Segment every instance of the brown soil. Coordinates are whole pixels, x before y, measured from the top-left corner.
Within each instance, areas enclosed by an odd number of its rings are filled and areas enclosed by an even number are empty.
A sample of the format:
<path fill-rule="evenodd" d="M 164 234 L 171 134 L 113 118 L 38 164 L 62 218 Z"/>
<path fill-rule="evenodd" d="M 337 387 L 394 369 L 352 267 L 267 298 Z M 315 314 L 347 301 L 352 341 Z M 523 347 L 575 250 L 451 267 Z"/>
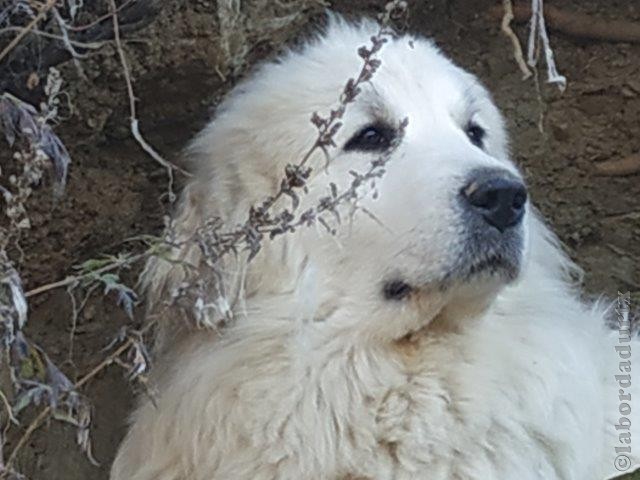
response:
<path fill-rule="evenodd" d="M 586 291 L 595 294 L 631 290 L 636 306 L 640 301 L 640 175 L 602 176 L 595 167 L 599 162 L 627 157 L 640 151 L 640 45 L 575 41 L 553 32 L 551 36 L 559 69 L 570 81 L 564 94 L 544 82 L 545 71 L 540 71 L 540 95 L 532 79 L 522 82 L 508 39 L 500 32 L 499 23 L 487 13 L 495 1 L 436 0 L 411 3 L 407 29 L 432 37 L 455 60 L 485 81 L 506 116 L 513 139 L 513 157 L 526 173 L 534 201 L 565 242 L 572 257 L 586 270 Z M 20 266 L 28 289 L 66 277 L 74 265 L 104 253 L 122 251 L 122 241 L 140 233 L 160 233 L 167 203 L 159 199 L 166 186 L 165 172 L 130 139 L 127 125 L 128 107 L 123 79 L 112 50 L 91 58 L 86 67 L 91 82 L 77 82 L 71 65 L 64 69 L 75 108 L 73 116 L 57 129 L 74 159 L 65 196 L 54 202 L 46 191 L 31 208 L 34 228 L 21 244 L 26 256 Z M 179 150 L 209 117 L 211 105 L 232 86 L 234 80 L 221 78 L 215 68 L 220 62 L 214 2 L 199 1 L 171 10 L 170 14 L 142 33 L 126 48 L 134 62 L 135 88 L 140 99 L 138 106 L 142 129 L 148 141 L 166 157 L 179 162 Z M 133 404 L 133 394 L 121 370 L 113 368 L 91 383 L 86 392 L 94 404 L 93 445 L 100 467 L 93 467 L 75 446 L 74 430 L 52 421 L 37 433 L 20 458 L 19 467 L 34 480 L 107 479 L 109 467 Z M 111 297 L 94 296 L 80 316 L 74 343 L 73 361 L 62 364 L 70 374 L 86 372 L 118 329 L 128 321 Z M 33 297 L 28 331 L 60 364 L 69 356 L 70 302 L 64 289 Z M 562 8 L 592 15 L 640 22 L 640 4 L 626 1 L 564 0 Z M 282 39 L 295 37 L 304 21 L 251 46 L 250 63 L 282 48 Z M 384 0 L 332 1 L 334 10 L 356 15 L 380 12 Z M 524 25 L 515 29 L 522 39 L 527 38 Z M 317 8 L 304 18 L 318 17 Z M 543 132 L 537 127 L 542 115 Z"/>

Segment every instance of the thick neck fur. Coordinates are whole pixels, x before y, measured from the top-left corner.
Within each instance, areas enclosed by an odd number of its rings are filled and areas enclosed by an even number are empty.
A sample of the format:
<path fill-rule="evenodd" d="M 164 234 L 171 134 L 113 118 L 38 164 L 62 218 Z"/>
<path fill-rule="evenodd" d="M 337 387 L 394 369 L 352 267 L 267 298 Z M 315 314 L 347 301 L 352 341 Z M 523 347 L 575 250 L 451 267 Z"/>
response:
<path fill-rule="evenodd" d="M 552 279 L 549 268 L 561 268 L 546 255 L 548 266 L 532 259 L 520 282 L 500 294 L 489 308 L 456 323 L 437 317 L 432 299 L 426 302 L 418 295 L 403 305 L 388 304 L 358 288 L 367 270 L 353 272 L 352 281 L 345 281 L 340 271 L 331 277 L 304 251 L 288 250 L 285 256 L 278 255 L 295 243 L 285 237 L 265 248 L 252 265 L 247 274 L 245 303 L 237 307 L 236 318 L 217 341 L 193 336 L 177 360 L 176 372 L 189 372 L 189 376 L 177 375 L 161 388 L 166 399 L 182 398 L 170 413 L 188 436 L 180 441 L 215 438 L 224 448 L 215 450 L 195 448 L 179 461 L 203 472 L 218 472 L 217 478 L 409 478 L 427 468 L 434 478 L 503 478 L 516 472 L 519 478 L 583 478 L 567 469 L 575 455 L 582 458 L 599 447 L 598 433 L 603 420 L 596 415 L 603 407 L 574 410 L 560 433 L 548 420 L 557 402 L 575 395 L 593 395 L 589 380 L 560 386 L 563 376 L 555 376 L 559 364 L 580 378 L 592 377 L 591 366 L 579 364 L 588 355 L 582 352 L 568 365 L 564 353 L 567 329 L 576 327 L 573 318 L 559 326 L 551 312 L 581 307 L 568 297 L 564 306 L 555 299 L 544 314 L 543 298 L 559 298 L 557 288 L 566 288 Z M 234 463 L 224 460 L 224 450 L 243 452 Z M 193 424 L 193 412 L 207 412 L 206 422 Z M 388 326 L 375 335 L 366 324 Z M 531 295 L 530 289 L 534 283 L 541 289 L 539 298 Z M 584 462 L 584 474 L 600 463 Z M 558 330 L 557 338 L 550 337 L 545 328 Z M 592 432 L 576 443 L 579 432 Z M 500 462 L 493 458 L 494 451 L 502 453 Z M 161 435 L 177 435 L 170 428 Z M 261 461 L 248 461 L 259 454 Z M 593 331 L 595 325 L 582 326 Z"/>

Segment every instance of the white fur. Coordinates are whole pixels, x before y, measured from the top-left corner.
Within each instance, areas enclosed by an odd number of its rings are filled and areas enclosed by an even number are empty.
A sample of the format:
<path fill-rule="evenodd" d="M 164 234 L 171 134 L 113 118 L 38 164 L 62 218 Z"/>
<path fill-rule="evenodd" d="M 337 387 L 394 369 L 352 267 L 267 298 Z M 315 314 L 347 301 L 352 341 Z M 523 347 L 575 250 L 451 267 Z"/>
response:
<path fill-rule="evenodd" d="M 111 480 L 312 479 L 545 479 L 600 480 L 613 473 L 618 401 L 616 335 L 605 328 L 605 307 L 582 303 L 568 279 L 572 265 L 531 208 L 526 215 L 527 248 L 519 280 L 507 286 L 492 280 L 437 289 L 438 282 L 464 250 L 460 234 L 463 226 L 452 204 L 467 172 L 482 165 L 518 172 L 509 159 L 502 120 L 490 98 L 474 77 L 450 63 L 429 40 L 402 36 L 381 50 L 381 67 L 347 111 L 327 168 L 322 153 L 311 159 L 315 172 L 299 211 L 315 204 L 333 181 L 342 189 L 350 182 L 349 170 L 364 171 L 375 155 L 342 152 L 341 146 L 374 115 L 393 123 L 409 118 L 406 134 L 377 183 L 378 200 L 368 195 L 359 202 L 379 219 L 343 208 L 343 222 L 334 238 L 319 227 L 304 228 L 268 241 L 244 274 L 241 261 L 227 260 L 222 268 L 226 296 L 243 298 L 234 303 L 234 320 L 221 334 L 185 329 L 178 310 L 157 307 L 188 275 L 183 267 L 157 260 L 149 265 L 147 275 L 153 311 L 165 318 L 154 380 L 159 391 L 155 406 L 144 399 L 112 468 Z M 276 190 L 286 164 L 297 162 L 313 142 L 317 130 L 309 121 L 311 112 L 327 113 L 347 79 L 358 72 L 362 63 L 356 52 L 378 28 L 372 22 L 354 26 L 334 18 L 324 36 L 262 68 L 235 89 L 188 151 L 199 173 L 185 190 L 177 219 L 178 238 L 188 238 L 204 220 L 218 215 L 229 225 L 243 223 L 249 208 Z M 406 301 L 386 301 L 381 294 L 382 281 L 397 275 L 420 288 Z M 489 131 L 485 150 L 472 146 L 462 128 L 471 117 Z M 206 271 L 199 248 L 190 246 L 175 250 L 175 257 Z M 215 305 L 217 290 L 204 299 Z M 211 319 L 221 312 L 211 306 Z"/>

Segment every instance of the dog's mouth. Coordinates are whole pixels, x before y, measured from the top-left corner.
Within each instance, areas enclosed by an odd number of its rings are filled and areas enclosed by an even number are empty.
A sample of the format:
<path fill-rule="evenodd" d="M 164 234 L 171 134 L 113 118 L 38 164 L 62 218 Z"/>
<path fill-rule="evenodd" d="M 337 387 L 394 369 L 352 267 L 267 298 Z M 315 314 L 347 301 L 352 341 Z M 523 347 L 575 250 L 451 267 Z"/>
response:
<path fill-rule="evenodd" d="M 505 285 L 514 281 L 518 278 L 521 268 L 521 262 L 519 257 L 509 256 L 499 253 L 495 253 L 487 256 L 478 258 L 471 262 L 457 266 L 450 271 L 438 282 L 429 282 L 432 288 L 444 292 L 456 286 L 478 284 L 490 287 L 500 285 Z M 424 285 L 418 287 L 405 279 L 395 278 L 383 283 L 383 295 L 386 300 L 402 300 L 408 297 L 417 290 L 424 289 Z"/>
<path fill-rule="evenodd" d="M 486 229 L 468 228 L 457 245 L 451 252 L 452 258 L 448 268 L 437 275 L 427 278 L 402 274 L 386 279 L 382 287 L 383 297 L 387 300 L 403 300 L 409 297 L 415 292 L 453 292 L 460 289 L 481 292 L 486 290 L 493 291 L 517 280 L 522 269 L 524 246 L 524 232 L 522 228 L 515 228 L 507 232 L 500 233 Z"/>
<path fill-rule="evenodd" d="M 516 280 L 520 273 L 522 265 L 523 249 L 523 241 L 521 228 L 499 237 L 491 235 L 481 235 L 471 234 L 466 240 L 462 254 L 458 256 L 452 268 L 445 276 L 442 283 L 443 288 L 448 288 L 455 284 L 463 284 L 485 282 L 507 284 Z"/>
<path fill-rule="evenodd" d="M 480 259 L 475 262 L 470 264 L 462 276 L 461 280 L 471 280 L 477 276 L 497 276 L 509 282 L 513 281 L 518 277 L 520 270 L 520 261 L 512 257 L 496 254 L 488 257 Z"/>

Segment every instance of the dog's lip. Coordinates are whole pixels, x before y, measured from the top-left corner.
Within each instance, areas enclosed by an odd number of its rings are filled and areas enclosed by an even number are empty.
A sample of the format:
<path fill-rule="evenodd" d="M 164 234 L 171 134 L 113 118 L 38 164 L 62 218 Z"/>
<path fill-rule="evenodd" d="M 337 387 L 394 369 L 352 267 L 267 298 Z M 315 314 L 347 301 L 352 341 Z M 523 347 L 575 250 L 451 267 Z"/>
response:
<path fill-rule="evenodd" d="M 466 231 L 459 245 L 461 252 L 454 260 L 453 268 L 447 276 L 451 282 L 469 282 L 482 281 L 486 279 L 503 283 L 509 283 L 513 281 L 519 276 L 523 261 L 524 233 L 522 225 L 504 232 L 500 232 L 475 218 L 467 218 L 463 216 Z"/>
<path fill-rule="evenodd" d="M 452 270 L 442 279 L 441 288 L 446 289 L 456 284 L 464 283 L 468 283 L 480 280 L 493 278 L 494 280 L 498 279 L 505 284 L 516 280 L 520 273 L 521 266 L 520 259 L 510 258 L 499 253 L 495 253 L 486 256 L 477 258 Z"/>
<path fill-rule="evenodd" d="M 471 263 L 468 268 L 469 276 L 489 270 L 500 270 L 498 269 L 512 270 L 518 267 L 517 263 L 518 263 L 499 254 L 494 254 Z"/>

